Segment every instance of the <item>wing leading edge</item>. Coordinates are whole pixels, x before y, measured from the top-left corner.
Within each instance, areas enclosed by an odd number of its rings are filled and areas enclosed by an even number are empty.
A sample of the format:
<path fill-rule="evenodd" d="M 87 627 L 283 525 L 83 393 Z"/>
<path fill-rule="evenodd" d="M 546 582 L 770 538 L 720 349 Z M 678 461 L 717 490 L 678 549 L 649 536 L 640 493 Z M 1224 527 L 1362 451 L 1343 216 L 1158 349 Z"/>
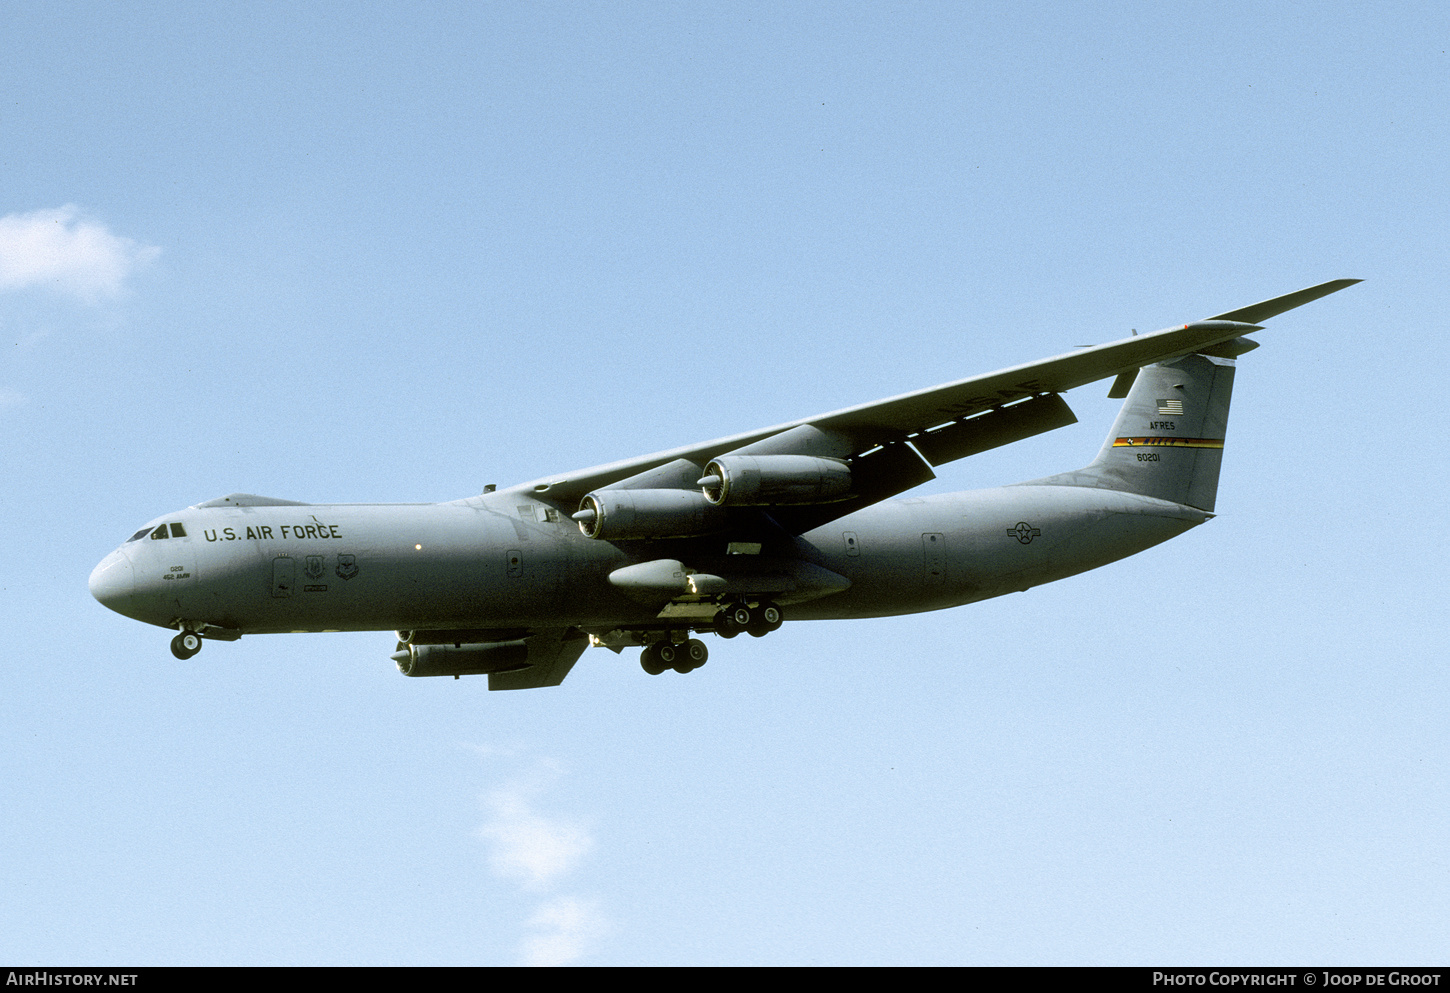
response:
<path fill-rule="evenodd" d="M 1361 281 L 1341 278 L 1204 320 L 1087 348 L 1025 364 L 746 433 L 545 478 L 510 488 L 568 507 L 589 492 L 680 462 L 702 466 L 712 459 L 783 435 L 774 453 L 825 454 L 866 465 L 877 459 L 883 471 L 863 475 L 898 480 L 890 486 L 871 486 L 856 499 L 833 505 L 825 520 L 933 479 L 930 467 L 1076 422 L 1059 393 L 1103 379 L 1133 373 L 1136 369 L 1208 348 L 1260 329 L 1257 323 Z M 829 453 L 821 448 L 821 437 L 830 438 Z"/>

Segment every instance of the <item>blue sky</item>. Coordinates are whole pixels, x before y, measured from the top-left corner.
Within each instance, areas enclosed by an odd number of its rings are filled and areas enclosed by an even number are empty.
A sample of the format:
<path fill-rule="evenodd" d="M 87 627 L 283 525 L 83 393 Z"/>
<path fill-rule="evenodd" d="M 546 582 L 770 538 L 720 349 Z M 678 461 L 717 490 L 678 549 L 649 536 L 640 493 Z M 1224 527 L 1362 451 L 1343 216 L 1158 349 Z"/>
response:
<path fill-rule="evenodd" d="M 0 339 L 1 601 L 11 634 L 0 704 L 0 959 L 18 963 L 703 964 L 1444 962 L 1450 928 L 1450 732 L 1446 732 L 1445 311 L 1450 18 L 1438 4 L 716 4 L 17 4 L 0 12 Z M 1216 521 L 1130 560 L 1018 596 L 923 617 L 789 626 L 766 639 L 718 642 L 706 668 L 650 679 L 629 655 L 590 651 L 558 690 L 488 695 L 482 680 L 404 680 L 386 633 L 245 638 L 177 663 L 162 632 L 110 614 L 85 589 L 92 565 L 148 518 L 236 490 L 317 502 L 434 501 L 787 420 L 1202 317 L 1340 276 L 1366 282 L 1272 321 L 1239 371 Z M 1117 409 L 1100 383 L 1069 394 L 1079 425 L 946 467 L 930 492 L 999 485 L 1085 464 Z"/>

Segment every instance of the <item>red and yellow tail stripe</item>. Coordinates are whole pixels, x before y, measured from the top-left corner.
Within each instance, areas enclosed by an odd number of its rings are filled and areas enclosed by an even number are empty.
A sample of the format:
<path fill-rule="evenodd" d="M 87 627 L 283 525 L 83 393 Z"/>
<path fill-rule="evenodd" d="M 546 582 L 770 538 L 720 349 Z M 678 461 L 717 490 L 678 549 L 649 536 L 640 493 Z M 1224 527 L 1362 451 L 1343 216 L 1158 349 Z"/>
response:
<path fill-rule="evenodd" d="M 1223 449 L 1224 439 L 1193 438 L 1166 436 L 1152 436 L 1150 437 L 1120 437 L 1115 439 L 1112 447 L 1174 447 L 1204 449 Z"/>

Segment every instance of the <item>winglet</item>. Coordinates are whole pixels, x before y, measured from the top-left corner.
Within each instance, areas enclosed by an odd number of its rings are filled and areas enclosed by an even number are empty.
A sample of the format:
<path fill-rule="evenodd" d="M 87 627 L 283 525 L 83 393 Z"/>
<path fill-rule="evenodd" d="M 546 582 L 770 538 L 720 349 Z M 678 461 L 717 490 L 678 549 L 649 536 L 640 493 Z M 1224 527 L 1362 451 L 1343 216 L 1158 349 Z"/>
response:
<path fill-rule="evenodd" d="M 1209 318 L 1209 320 L 1224 320 L 1256 324 L 1362 281 L 1358 279 L 1340 279 L 1327 282 Z"/>

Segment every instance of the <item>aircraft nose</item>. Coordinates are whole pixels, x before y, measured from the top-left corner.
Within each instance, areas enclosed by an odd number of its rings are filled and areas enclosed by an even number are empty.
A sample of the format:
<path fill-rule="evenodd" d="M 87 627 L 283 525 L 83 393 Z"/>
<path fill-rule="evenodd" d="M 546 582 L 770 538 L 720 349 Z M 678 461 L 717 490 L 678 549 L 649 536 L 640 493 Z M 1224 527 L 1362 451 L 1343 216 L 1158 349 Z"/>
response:
<path fill-rule="evenodd" d="M 135 593 L 135 579 L 131 561 L 120 549 L 114 551 L 99 563 L 89 577 L 89 590 L 97 601 L 113 610 L 124 614 Z"/>

